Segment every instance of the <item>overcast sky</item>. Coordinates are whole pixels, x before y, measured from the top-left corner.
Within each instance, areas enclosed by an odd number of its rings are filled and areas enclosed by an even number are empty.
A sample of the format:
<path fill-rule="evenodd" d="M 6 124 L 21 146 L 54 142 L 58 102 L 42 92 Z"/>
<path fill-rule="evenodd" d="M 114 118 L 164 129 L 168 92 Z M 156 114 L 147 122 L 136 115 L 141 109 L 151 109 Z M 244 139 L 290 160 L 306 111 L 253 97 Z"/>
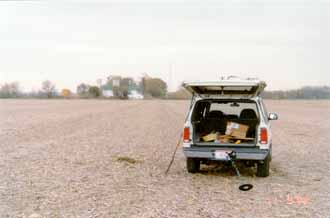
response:
<path fill-rule="evenodd" d="M 6 81 L 19 81 L 24 90 L 38 89 L 42 80 L 48 79 L 55 82 L 59 90 L 65 87 L 75 90 L 76 85 L 81 82 L 96 83 L 96 79 L 119 74 L 136 77 L 146 73 L 152 76 L 160 77 L 170 83 L 170 88 L 174 89 L 184 80 L 213 80 L 225 75 L 255 76 L 267 81 L 269 90 L 297 88 L 304 85 L 330 85 L 330 1 L 276 0 L 233 1 L 209 0 L 197 1 L 163 0 L 122 0 L 112 1 L 90 0 L 53 1 L 33 1 L 0 1 L 0 84 Z"/>

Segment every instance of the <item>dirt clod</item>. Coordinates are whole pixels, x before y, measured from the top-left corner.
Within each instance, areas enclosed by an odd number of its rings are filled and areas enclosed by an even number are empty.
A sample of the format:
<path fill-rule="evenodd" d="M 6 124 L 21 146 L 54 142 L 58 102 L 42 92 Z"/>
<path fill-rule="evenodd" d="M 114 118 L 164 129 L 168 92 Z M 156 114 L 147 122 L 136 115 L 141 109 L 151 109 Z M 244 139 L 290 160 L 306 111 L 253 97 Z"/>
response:
<path fill-rule="evenodd" d="M 134 159 L 135 158 L 132 158 L 124 156 L 120 156 L 116 158 L 118 160 L 116 161 L 122 162 L 126 162 L 132 164 L 141 163 L 142 161 Z"/>

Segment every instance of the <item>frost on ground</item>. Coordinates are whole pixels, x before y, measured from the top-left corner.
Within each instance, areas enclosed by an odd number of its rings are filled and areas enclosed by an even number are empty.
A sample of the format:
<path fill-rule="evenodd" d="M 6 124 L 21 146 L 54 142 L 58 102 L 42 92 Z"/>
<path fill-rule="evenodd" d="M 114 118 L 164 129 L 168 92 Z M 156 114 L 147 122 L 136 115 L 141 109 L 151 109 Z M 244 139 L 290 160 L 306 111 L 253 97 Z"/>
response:
<path fill-rule="evenodd" d="M 330 101 L 265 101 L 269 111 L 278 112 L 281 119 L 273 122 L 273 160 L 271 164 L 271 175 L 267 178 L 255 178 L 254 173 L 255 169 L 240 168 L 244 181 L 254 184 L 254 189 L 249 192 L 242 192 L 238 190 L 239 181 L 231 168 L 214 166 L 203 168 L 201 173 L 193 175 L 187 173 L 185 167 L 185 159 L 180 149 L 168 176 L 164 174 L 178 139 L 189 104 L 187 101 L 144 101 L 62 100 L 0 100 L 0 217 L 164 217 L 263 217 L 329 217 L 330 200 L 330 135 Z"/>

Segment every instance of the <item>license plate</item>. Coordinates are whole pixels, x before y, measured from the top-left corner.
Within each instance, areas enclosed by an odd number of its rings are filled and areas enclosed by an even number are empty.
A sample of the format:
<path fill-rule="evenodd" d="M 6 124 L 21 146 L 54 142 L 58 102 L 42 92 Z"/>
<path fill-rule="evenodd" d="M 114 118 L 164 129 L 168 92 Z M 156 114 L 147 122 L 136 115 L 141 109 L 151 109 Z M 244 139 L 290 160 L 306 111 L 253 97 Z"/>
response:
<path fill-rule="evenodd" d="M 229 160 L 229 155 L 228 155 L 231 151 L 222 150 L 218 150 L 214 152 L 214 155 L 215 159 L 220 160 Z"/>

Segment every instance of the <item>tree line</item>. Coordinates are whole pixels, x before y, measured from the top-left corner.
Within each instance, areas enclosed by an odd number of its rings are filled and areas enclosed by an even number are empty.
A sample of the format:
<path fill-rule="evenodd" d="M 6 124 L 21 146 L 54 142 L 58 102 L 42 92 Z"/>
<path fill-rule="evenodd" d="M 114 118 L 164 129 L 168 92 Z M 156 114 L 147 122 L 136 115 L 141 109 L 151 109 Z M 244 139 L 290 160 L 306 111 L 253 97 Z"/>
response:
<path fill-rule="evenodd" d="M 297 89 L 285 91 L 277 90 L 279 91 L 265 91 L 262 93 L 262 97 L 266 99 L 330 99 L 330 86 L 304 86 L 304 87 Z"/>
<path fill-rule="evenodd" d="M 86 83 L 79 84 L 74 92 L 67 88 L 65 88 L 60 91 L 58 91 L 55 84 L 49 80 L 42 81 L 41 87 L 38 91 L 22 92 L 22 91 L 18 82 L 15 82 L 0 84 L 0 98 L 97 98 L 104 97 L 103 92 L 105 88 L 110 87 L 113 94 L 112 98 L 128 99 L 129 89 L 133 87 L 134 90 L 140 93 L 146 98 L 164 98 L 167 94 L 167 84 L 161 78 L 155 78 L 147 77 L 136 83 L 133 79 L 129 78 L 121 78 L 117 86 L 113 86 L 112 81 L 107 81 L 107 83 L 103 85 L 98 86 L 94 85 L 90 85 Z"/>
<path fill-rule="evenodd" d="M 52 82 L 48 80 L 42 82 L 40 90 L 26 93 L 21 91 L 20 86 L 18 82 L 5 83 L 0 86 L 0 98 L 98 98 L 102 97 L 102 89 L 105 87 L 110 85 L 113 93 L 113 98 L 128 98 L 130 78 L 122 78 L 119 87 L 111 87 L 110 81 L 102 86 L 89 85 L 85 83 L 82 83 L 78 85 L 75 93 L 68 89 L 63 89 L 59 92 L 56 88 L 56 85 Z M 133 86 L 137 90 L 145 97 L 175 99 L 188 99 L 192 97 L 188 92 L 181 88 L 175 92 L 167 92 L 167 84 L 162 79 L 147 77 L 149 78 L 144 78 Z M 330 86 L 305 86 L 298 89 L 290 90 L 264 91 L 261 96 L 266 99 L 330 99 Z"/>
<path fill-rule="evenodd" d="M 22 92 L 20 88 L 20 86 L 18 82 L 5 83 L 1 85 L 0 86 L 0 98 L 51 98 L 56 96 L 57 92 L 55 86 L 51 81 L 47 80 L 43 81 L 41 85 L 41 89 L 37 91 L 33 91 L 26 93 Z"/>
<path fill-rule="evenodd" d="M 284 90 L 271 91 L 267 91 L 267 90 L 262 93 L 261 96 L 266 99 L 330 99 L 330 86 L 304 86 L 304 87 L 297 89 L 284 91 Z M 189 99 L 191 98 L 191 94 L 185 90 L 181 88 L 175 92 L 168 93 L 168 98 L 171 99 Z"/>

